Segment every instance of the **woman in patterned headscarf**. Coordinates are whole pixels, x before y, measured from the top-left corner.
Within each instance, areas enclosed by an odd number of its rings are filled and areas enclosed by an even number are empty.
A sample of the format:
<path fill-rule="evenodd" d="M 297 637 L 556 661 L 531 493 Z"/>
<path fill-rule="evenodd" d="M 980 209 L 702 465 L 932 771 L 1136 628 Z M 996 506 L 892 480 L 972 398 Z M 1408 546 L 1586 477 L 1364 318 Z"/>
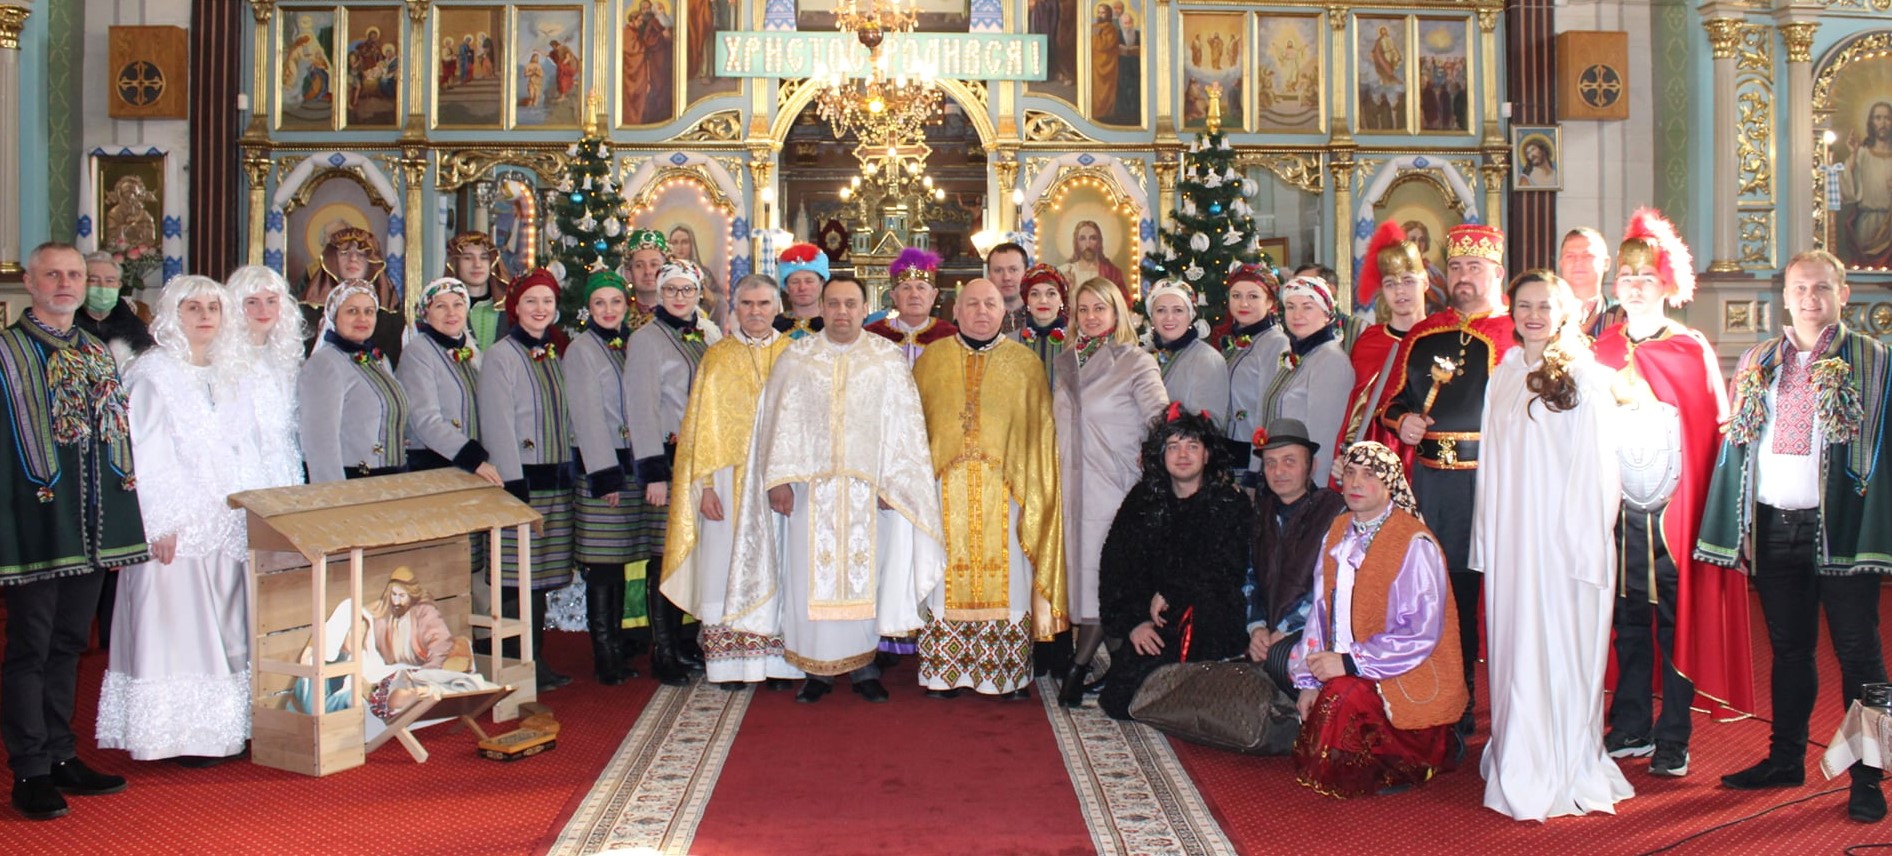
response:
<path fill-rule="evenodd" d="M 302 298 L 306 330 L 316 332 L 329 296 L 342 282 L 359 281 L 370 286 L 377 305 L 375 324 L 372 334 L 374 346 L 380 349 L 392 366 L 398 366 L 407 325 L 401 297 L 388 274 L 386 260 L 374 235 L 366 230 L 354 227 L 344 227 L 330 234 L 324 246 L 319 264 L 310 276 Z M 312 340 L 304 344 L 311 351 L 319 342 Z"/>
<path fill-rule="evenodd" d="M 372 338 L 381 313 L 372 284 L 361 280 L 346 280 L 327 293 L 318 345 L 303 366 L 298 382 L 298 414 L 299 438 L 311 483 L 405 472 L 408 400 L 389 367 L 387 357 Z"/>
<path fill-rule="evenodd" d="M 697 367 L 707 347 L 721 337 L 718 330 L 698 309 L 701 292 L 701 271 L 693 262 L 677 259 L 663 266 L 657 275 L 658 302 L 652 309 L 654 319 L 630 336 L 622 389 L 634 474 L 647 507 L 639 529 L 643 534 L 641 555 L 649 557 L 645 578 L 652 638 L 652 676 L 672 686 L 687 682 L 687 669 L 703 666 L 681 643 L 681 611 L 659 591 L 674 447 Z"/>

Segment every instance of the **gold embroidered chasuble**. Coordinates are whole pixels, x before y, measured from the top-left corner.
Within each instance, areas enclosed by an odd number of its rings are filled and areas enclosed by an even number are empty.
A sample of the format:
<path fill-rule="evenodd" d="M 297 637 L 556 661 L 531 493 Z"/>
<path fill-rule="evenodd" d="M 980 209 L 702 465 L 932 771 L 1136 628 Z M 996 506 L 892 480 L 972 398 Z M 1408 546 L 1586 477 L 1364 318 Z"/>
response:
<path fill-rule="evenodd" d="M 791 340 L 778 334 L 766 344 L 753 344 L 733 335 L 711 345 L 703 355 L 679 431 L 673 467 L 661 591 L 693 614 L 699 614 L 700 601 L 693 561 L 696 553 L 701 499 L 717 471 L 732 467 L 735 490 L 722 498 L 726 520 L 739 520 L 741 491 L 747 469 L 758 403 L 774 364 Z"/>
<path fill-rule="evenodd" d="M 1032 569 L 1032 635 L 1044 641 L 1069 628 L 1058 464 L 1049 386 L 1040 362 L 1032 349 L 1006 338 L 985 350 L 974 351 L 956 336 L 928 345 L 912 369 L 925 413 L 934 471 L 939 480 L 946 535 L 945 618 L 951 621 L 1009 621 L 1013 610 L 1009 602 L 1011 503 L 1019 505 L 1017 540 Z"/>
<path fill-rule="evenodd" d="M 834 345 L 824 332 L 791 342 L 777 361 L 761 399 L 744 487 L 732 566 L 726 621 L 738 630 L 767 635 L 778 631 L 782 618 L 762 608 L 779 585 L 806 585 L 808 621 L 875 620 L 882 635 L 901 635 L 920 627 L 919 603 L 939 584 L 945 564 L 937 483 L 933 478 L 920 402 L 903 352 L 894 344 L 874 335 L 862 335 L 847 346 Z M 765 492 L 777 486 L 798 484 L 811 526 L 805 555 L 787 555 Z M 884 501 L 892 513 L 882 514 L 876 504 Z"/>

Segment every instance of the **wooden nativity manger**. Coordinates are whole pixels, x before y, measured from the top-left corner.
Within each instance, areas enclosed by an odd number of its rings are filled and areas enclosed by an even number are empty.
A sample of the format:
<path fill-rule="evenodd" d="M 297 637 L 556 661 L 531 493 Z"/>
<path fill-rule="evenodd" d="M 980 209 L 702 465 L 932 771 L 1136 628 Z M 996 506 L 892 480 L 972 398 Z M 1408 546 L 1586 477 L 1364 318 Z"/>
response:
<path fill-rule="evenodd" d="M 252 760 L 260 765 L 318 776 L 352 768 L 389 738 L 399 739 L 419 762 L 427 755 L 407 729 L 418 720 L 458 719 L 467 724 L 489 708 L 498 722 L 518 718 L 520 705 L 535 700 L 535 653 L 526 621 L 501 617 L 500 541 L 502 528 L 516 527 L 519 567 L 529 567 L 531 533 L 542 526 L 542 516 L 503 490 L 459 469 L 440 470 L 237 493 L 228 504 L 246 511 L 251 563 L 249 605 L 252 663 Z M 407 611 L 444 624 L 455 646 L 445 670 L 476 673 L 497 687 L 427 694 L 388 713 L 384 732 L 366 702 L 376 682 L 363 680 L 363 650 L 371 668 L 382 658 L 376 646 L 374 608 L 385 609 L 396 573 L 403 582 L 424 590 L 438 616 L 408 607 Z M 492 605 L 482 614 L 473 614 L 470 536 L 485 540 Z M 490 631 L 490 654 L 474 654 L 469 640 L 474 627 Z M 530 604 L 529 575 L 520 575 L 515 584 L 520 604 Z M 506 640 L 517 641 L 518 659 L 501 655 Z"/>

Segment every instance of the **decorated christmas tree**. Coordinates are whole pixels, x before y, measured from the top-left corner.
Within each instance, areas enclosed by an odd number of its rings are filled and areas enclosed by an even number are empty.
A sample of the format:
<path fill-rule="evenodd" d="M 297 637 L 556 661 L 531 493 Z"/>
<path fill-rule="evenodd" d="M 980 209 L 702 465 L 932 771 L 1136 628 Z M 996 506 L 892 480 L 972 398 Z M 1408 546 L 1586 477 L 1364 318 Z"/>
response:
<path fill-rule="evenodd" d="M 620 215 L 624 200 L 611 174 L 609 145 L 597 136 L 589 136 L 568 148 L 569 166 L 559 185 L 554 209 L 555 221 L 547 227 L 547 235 L 556 258 L 557 272 L 564 284 L 561 293 L 561 312 L 566 324 L 575 325 L 583 307 L 583 283 L 590 270 L 619 268 L 625 231 Z"/>
<path fill-rule="evenodd" d="M 1193 287 L 1204 302 L 1201 314 L 1217 322 L 1226 310 L 1225 276 L 1238 265 L 1258 261 L 1271 265 L 1275 262 L 1259 252 L 1252 210 L 1247 199 L 1257 188 L 1236 169 L 1234 152 L 1219 129 L 1219 99 L 1212 96 L 1208 129 L 1191 144 L 1185 156 L 1182 175 L 1178 178 L 1179 204 L 1159 233 L 1160 247 L 1145 256 L 1142 266 L 1146 283 L 1161 279 L 1176 279 Z"/>

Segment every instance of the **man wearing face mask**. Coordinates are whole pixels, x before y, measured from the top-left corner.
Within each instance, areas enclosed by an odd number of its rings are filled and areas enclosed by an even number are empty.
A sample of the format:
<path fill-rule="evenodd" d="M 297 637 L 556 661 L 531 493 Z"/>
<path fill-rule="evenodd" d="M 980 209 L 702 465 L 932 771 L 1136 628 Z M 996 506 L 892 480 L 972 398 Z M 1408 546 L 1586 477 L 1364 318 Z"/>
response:
<path fill-rule="evenodd" d="M 76 325 L 105 343 L 120 371 L 134 357 L 155 345 L 146 323 L 128 299 L 121 296 L 122 281 L 120 267 L 110 253 L 96 252 L 85 256 L 86 278 L 86 294 L 83 310 L 75 315 Z"/>

